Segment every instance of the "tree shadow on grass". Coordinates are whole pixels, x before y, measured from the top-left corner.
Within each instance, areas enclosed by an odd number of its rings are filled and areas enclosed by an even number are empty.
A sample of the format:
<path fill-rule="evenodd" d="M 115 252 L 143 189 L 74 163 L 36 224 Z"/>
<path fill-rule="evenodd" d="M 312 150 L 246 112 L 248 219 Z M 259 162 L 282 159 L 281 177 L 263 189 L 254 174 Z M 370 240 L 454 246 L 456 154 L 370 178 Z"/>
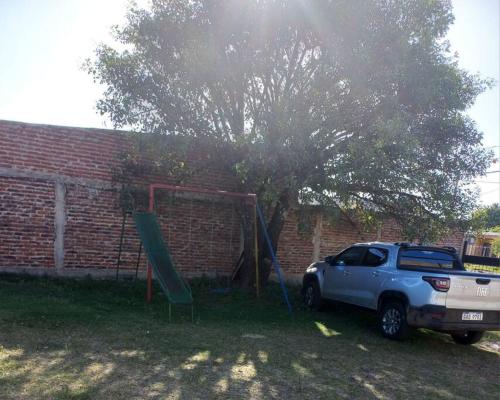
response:
<path fill-rule="evenodd" d="M 280 399 L 385 398 L 498 398 L 498 355 L 474 346 L 466 347 L 454 345 L 441 334 L 418 333 L 407 342 L 393 342 L 380 338 L 371 331 L 342 329 L 342 323 L 328 315 L 319 315 L 302 334 L 294 330 L 280 331 L 259 326 L 227 332 L 210 326 L 188 324 L 152 325 L 145 331 L 124 331 L 121 340 L 106 336 L 108 330 L 80 332 L 40 332 L 51 336 L 33 341 L 34 328 L 25 328 L 21 336 L 10 337 L 0 334 L 1 355 L 0 394 L 2 398 L 90 399 L 95 398 L 207 399 L 230 398 Z"/>
<path fill-rule="evenodd" d="M 498 378 L 499 355 L 482 346 L 463 347 L 453 344 L 446 335 L 419 330 L 407 342 L 394 342 L 381 338 L 377 331 L 375 315 L 349 306 L 336 306 L 321 313 L 312 313 L 298 306 L 291 318 L 275 296 L 256 302 L 243 293 L 217 298 L 204 293 L 197 294 L 195 323 L 191 323 L 190 313 L 176 308 L 173 323 L 168 322 L 165 302 L 159 298 L 150 306 L 144 306 L 142 291 L 132 287 L 124 295 L 111 284 L 88 284 L 88 289 L 77 288 L 68 294 L 57 285 L 47 284 L 48 291 L 37 283 L 25 287 L 23 297 L 15 297 L 17 287 L 11 286 L 10 304 L 0 311 L 0 398 L 5 399 L 221 399 L 253 398 L 257 399 L 412 398 L 464 398 L 498 399 Z M 30 299 L 28 308 L 20 309 L 15 305 Z"/>

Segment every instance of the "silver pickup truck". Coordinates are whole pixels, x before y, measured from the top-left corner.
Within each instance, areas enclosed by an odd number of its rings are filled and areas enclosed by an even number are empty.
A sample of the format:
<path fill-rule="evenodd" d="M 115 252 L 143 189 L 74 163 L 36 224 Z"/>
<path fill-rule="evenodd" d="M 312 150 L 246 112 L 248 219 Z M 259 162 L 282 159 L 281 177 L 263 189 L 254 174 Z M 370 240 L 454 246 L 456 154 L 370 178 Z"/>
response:
<path fill-rule="evenodd" d="M 391 243 L 374 242 L 356 244 L 344 250 L 337 255 L 326 257 L 324 262 L 314 263 L 308 267 L 303 278 L 303 294 L 305 302 L 310 308 L 320 309 L 325 300 L 334 300 L 372 309 L 378 312 L 381 332 L 386 337 L 393 339 L 403 339 L 409 334 L 411 327 L 422 327 L 451 334 L 455 342 L 462 344 L 470 344 L 478 342 L 486 330 L 500 330 L 500 275 L 467 272 L 455 251 L 448 247 L 430 247 L 413 245 L 408 243 Z"/>

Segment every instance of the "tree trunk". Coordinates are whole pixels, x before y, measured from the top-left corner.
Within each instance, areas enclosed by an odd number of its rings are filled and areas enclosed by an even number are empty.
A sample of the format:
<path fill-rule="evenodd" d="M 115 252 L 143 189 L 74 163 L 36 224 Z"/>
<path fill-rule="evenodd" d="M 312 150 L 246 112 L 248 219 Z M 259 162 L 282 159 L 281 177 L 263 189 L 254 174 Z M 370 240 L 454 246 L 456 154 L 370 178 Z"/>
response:
<path fill-rule="evenodd" d="M 267 230 L 275 255 L 278 250 L 279 239 L 286 219 L 287 212 L 289 208 L 289 194 L 288 190 L 284 190 L 281 194 L 272 212 L 270 220 L 267 223 Z M 269 279 L 270 274 L 272 270 L 272 258 L 271 251 L 262 231 L 260 223 L 259 225 L 259 275 L 261 287 L 262 286 L 266 285 Z"/>
<path fill-rule="evenodd" d="M 248 288 L 254 287 L 256 282 L 255 265 L 254 225 L 253 212 L 249 206 L 241 214 L 242 224 L 244 232 L 244 246 L 245 258 L 240 272 L 241 280 L 241 286 Z M 266 221 L 267 230 L 274 252 L 277 252 L 279 239 L 281 233 L 286 219 L 286 215 L 289 208 L 289 191 L 283 191 L 273 208 L 268 222 Z M 269 278 L 272 268 L 272 258 L 270 249 L 263 233 L 260 221 L 257 221 L 258 233 L 259 267 L 259 280 L 261 286 L 265 286 Z M 265 219 L 268 213 L 265 213 Z"/>
<path fill-rule="evenodd" d="M 254 219 L 251 207 L 245 206 L 240 215 L 243 229 L 243 243 L 244 255 L 243 264 L 240 271 L 241 282 L 241 286 L 247 288 L 251 288 L 255 285 L 256 277 L 255 265 L 254 224 Z"/>

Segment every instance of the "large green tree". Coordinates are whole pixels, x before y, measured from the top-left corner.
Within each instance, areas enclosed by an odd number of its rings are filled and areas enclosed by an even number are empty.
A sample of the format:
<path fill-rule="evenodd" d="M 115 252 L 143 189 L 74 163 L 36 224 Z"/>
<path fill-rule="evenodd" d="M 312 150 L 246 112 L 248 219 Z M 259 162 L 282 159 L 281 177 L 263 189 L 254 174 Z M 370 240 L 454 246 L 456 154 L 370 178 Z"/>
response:
<path fill-rule="evenodd" d="M 223 151 L 214 151 L 209 160 L 224 166 L 238 177 L 242 190 L 255 192 L 265 206 L 269 231 L 275 248 L 288 210 L 294 205 L 317 204 L 325 208 L 394 218 L 400 222 L 408 237 L 426 240 L 467 215 L 475 205 L 475 192 L 467 188 L 474 177 L 484 172 L 489 158 L 481 145 L 481 134 L 464 112 L 489 83 L 460 69 L 444 38 L 453 18 L 450 2 L 434 0 L 244 0 L 153 0 L 149 9 L 131 7 L 126 25 L 114 29 L 119 46 L 100 45 L 86 67 L 97 83 L 105 85 L 105 92 L 97 107 L 118 127 L 127 127 L 143 132 L 156 144 L 163 135 L 189 144 L 201 141 Z M 161 168 L 171 171 L 173 158 L 159 152 L 162 146 L 150 145 Z M 270 264 L 268 250 L 262 247 L 263 279 L 267 279 Z"/>
<path fill-rule="evenodd" d="M 479 208 L 473 212 L 471 220 L 471 226 L 472 230 L 478 233 L 491 230 L 500 227 L 500 204 L 495 203 L 488 206 L 484 206 Z"/>

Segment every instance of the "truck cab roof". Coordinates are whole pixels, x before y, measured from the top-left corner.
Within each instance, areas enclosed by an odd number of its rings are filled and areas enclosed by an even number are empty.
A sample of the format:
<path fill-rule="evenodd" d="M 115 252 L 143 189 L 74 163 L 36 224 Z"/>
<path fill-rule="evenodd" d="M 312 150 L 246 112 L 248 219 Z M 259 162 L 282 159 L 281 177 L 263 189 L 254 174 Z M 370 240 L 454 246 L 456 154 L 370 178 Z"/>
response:
<path fill-rule="evenodd" d="M 406 242 L 390 242 L 374 241 L 372 242 L 355 243 L 354 246 L 378 246 L 389 249 L 390 248 L 397 249 L 402 248 L 406 248 L 434 250 L 446 251 L 449 252 L 456 253 L 457 250 L 453 247 L 449 246 L 441 246 L 423 245 L 414 243 Z"/>

